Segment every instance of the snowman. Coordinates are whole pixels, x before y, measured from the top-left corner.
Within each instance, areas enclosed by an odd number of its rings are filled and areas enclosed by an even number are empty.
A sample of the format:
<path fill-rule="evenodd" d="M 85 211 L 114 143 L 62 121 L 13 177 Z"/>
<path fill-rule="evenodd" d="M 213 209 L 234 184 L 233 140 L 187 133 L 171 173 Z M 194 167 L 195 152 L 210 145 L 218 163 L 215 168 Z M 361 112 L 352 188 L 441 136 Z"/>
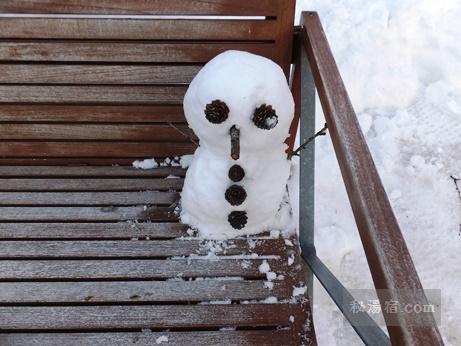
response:
<path fill-rule="evenodd" d="M 189 125 L 200 141 L 186 175 L 183 191 L 181 197 L 181 221 L 198 230 L 202 237 L 214 239 L 224 239 L 244 235 L 254 234 L 273 229 L 279 220 L 282 201 L 286 196 L 286 187 L 290 172 L 290 162 L 287 158 L 285 141 L 294 113 L 294 101 L 282 69 L 275 63 L 267 58 L 240 51 L 226 51 L 208 62 L 192 81 L 185 95 L 184 102 L 184 112 Z"/>

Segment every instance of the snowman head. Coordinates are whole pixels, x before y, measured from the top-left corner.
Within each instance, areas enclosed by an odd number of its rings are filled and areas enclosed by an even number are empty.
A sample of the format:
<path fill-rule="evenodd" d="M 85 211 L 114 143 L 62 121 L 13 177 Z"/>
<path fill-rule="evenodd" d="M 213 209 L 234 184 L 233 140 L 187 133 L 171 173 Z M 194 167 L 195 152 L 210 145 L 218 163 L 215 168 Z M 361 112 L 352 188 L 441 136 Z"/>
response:
<path fill-rule="evenodd" d="M 282 69 L 275 63 L 267 58 L 241 51 L 228 51 L 219 55 L 206 64 L 190 84 L 184 99 L 184 110 L 189 125 L 200 139 L 200 145 L 223 155 L 230 155 L 231 137 L 238 133 L 240 152 L 244 155 L 250 152 L 283 146 L 294 114 L 294 101 Z"/>

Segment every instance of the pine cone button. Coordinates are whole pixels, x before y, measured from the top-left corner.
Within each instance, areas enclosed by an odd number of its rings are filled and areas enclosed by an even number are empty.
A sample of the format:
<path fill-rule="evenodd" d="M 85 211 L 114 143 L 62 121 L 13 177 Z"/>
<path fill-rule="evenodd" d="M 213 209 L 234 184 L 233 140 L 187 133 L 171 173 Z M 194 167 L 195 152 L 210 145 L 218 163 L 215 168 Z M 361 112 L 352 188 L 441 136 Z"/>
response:
<path fill-rule="evenodd" d="M 228 221 L 233 228 L 239 230 L 245 227 L 246 224 L 248 219 L 247 214 L 245 211 L 232 211 L 229 215 L 228 217 Z"/>
<path fill-rule="evenodd" d="M 226 191 L 225 194 L 225 198 L 232 206 L 240 205 L 243 203 L 247 196 L 247 194 L 245 190 L 242 186 L 237 185 L 233 184 L 235 185 L 231 185 Z"/>
<path fill-rule="evenodd" d="M 223 122 L 228 118 L 229 110 L 228 106 L 223 101 L 217 100 L 215 100 L 210 103 L 206 105 L 205 114 L 208 121 L 214 124 L 219 124 Z"/>
<path fill-rule="evenodd" d="M 278 117 L 274 109 L 269 105 L 263 104 L 255 110 L 253 117 L 253 121 L 256 126 L 261 129 L 269 130 L 275 127 L 278 123 Z"/>
<path fill-rule="evenodd" d="M 228 175 L 230 180 L 234 182 L 238 182 L 242 180 L 244 178 L 245 174 L 245 173 L 242 167 L 238 165 L 233 165 L 229 170 L 229 171 Z"/>

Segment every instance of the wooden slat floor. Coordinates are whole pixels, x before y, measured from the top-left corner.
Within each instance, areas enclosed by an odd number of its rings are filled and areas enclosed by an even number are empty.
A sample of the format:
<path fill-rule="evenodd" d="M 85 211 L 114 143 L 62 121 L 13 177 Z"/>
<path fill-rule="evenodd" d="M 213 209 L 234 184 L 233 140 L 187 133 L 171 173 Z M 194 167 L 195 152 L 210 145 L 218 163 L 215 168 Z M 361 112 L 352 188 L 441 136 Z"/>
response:
<path fill-rule="evenodd" d="M 185 170 L 175 167 L 164 167 L 147 171 L 124 167 L 26 167 L 0 166 L 0 345 L 158 345 L 314 345 L 315 339 L 309 303 L 305 296 L 292 297 L 293 288 L 302 285 L 305 270 L 300 260 L 297 240 L 272 239 L 267 233 L 223 242 L 201 240 L 186 226 L 178 222 L 177 208 Z M 259 267 L 265 260 L 278 276 L 269 286 Z"/>

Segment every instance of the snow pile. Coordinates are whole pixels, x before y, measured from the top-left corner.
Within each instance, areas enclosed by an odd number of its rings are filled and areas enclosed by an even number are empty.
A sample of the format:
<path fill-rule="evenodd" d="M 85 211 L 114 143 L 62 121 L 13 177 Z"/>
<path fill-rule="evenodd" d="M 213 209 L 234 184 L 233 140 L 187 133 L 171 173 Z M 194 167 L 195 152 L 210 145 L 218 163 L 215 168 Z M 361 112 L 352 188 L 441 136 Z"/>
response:
<path fill-rule="evenodd" d="M 141 169 L 150 169 L 157 168 L 159 165 L 154 158 L 150 159 L 146 159 L 141 161 L 139 160 L 134 161 L 132 164 L 134 168 Z"/>
<path fill-rule="evenodd" d="M 440 328 L 447 345 L 461 345 L 461 305 L 458 294 L 461 283 L 461 241 L 460 237 L 461 205 L 451 175 L 461 178 L 461 163 L 459 151 L 461 144 L 461 20 L 461 2 L 454 0 L 441 1 L 423 0 L 340 0 L 336 1 L 298 0 L 298 13 L 301 8 L 318 11 L 376 164 L 394 209 L 423 285 L 427 289 L 440 289 L 442 297 L 442 319 Z M 373 288 L 372 281 L 330 140 L 326 138 L 319 138 L 316 149 L 316 245 L 318 254 L 349 289 Z M 363 345 L 352 329 L 348 327 L 321 287 L 317 284 L 315 291 L 314 323 L 320 345 Z M 322 128 L 324 120 L 318 103 L 317 128 Z"/>
<path fill-rule="evenodd" d="M 169 339 L 168 336 L 164 335 L 161 336 L 156 339 L 156 344 L 168 343 Z"/>
<path fill-rule="evenodd" d="M 288 131 L 294 112 L 294 102 L 283 73 L 279 66 L 265 58 L 244 52 L 228 51 L 211 60 L 198 74 L 191 83 L 184 99 L 184 110 L 189 125 L 200 139 L 200 145 L 187 172 L 181 202 L 182 206 L 181 221 L 199 230 L 200 234 L 207 238 L 228 238 L 246 234 L 258 233 L 271 228 L 284 228 L 285 224 L 281 225 L 279 220 L 290 221 L 287 202 L 280 208 L 286 192 L 286 185 L 290 172 L 290 163 L 286 158 L 284 141 L 288 135 Z M 239 132 L 240 157 L 236 159 L 231 156 L 231 128 L 236 128 Z M 244 173 L 240 177 L 231 180 L 229 175 L 231 167 Z M 266 117 L 258 118 L 254 115 L 260 107 L 265 108 Z M 227 199 L 227 195 L 240 199 L 234 203 Z"/>

